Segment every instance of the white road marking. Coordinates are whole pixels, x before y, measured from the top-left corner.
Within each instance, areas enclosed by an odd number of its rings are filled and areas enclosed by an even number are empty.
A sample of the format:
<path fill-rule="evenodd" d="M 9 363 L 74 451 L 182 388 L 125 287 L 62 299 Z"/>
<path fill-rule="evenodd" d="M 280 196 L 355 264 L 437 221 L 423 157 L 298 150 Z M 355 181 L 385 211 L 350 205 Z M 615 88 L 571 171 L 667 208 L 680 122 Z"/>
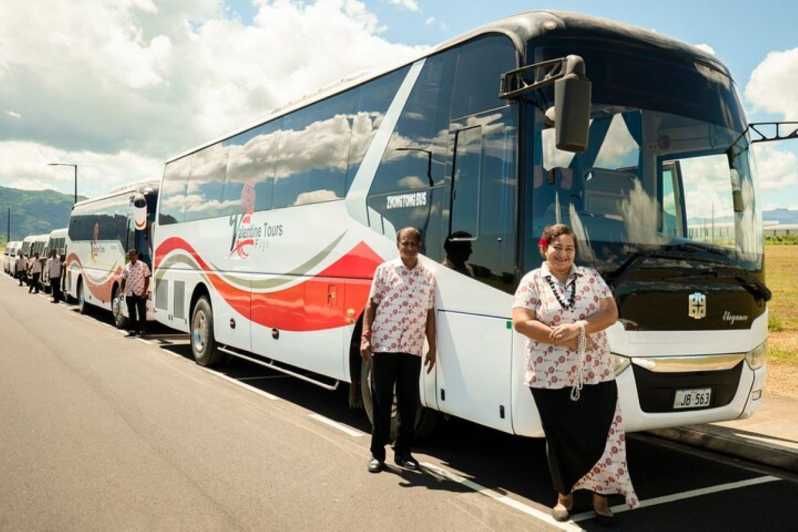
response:
<path fill-rule="evenodd" d="M 246 389 L 264 397 L 271 400 L 279 400 L 279 397 L 276 396 L 240 381 L 217 371 L 206 368 L 199 367 L 209 373 L 213 374 L 238 386 L 242 387 Z"/>
<path fill-rule="evenodd" d="M 325 417 L 318 414 L 309 414 L 308 417 L 318 421 L 336 429 L 349 435 L 355 437 L 360 437 L 365 436 L 365 433 L 351 428 L 343 424 L 330 419 Z"/>
<path fill-rule="evenodd" d="M 579 531 L 583 530 L 580 526 L 572 522 L 561 522 L 557 521 L 548 513 L 501 494 L 493 490 L 467 479 L 436 465 L 428 463 L 420 464 L 427 470 L 436 474 L 446 479 L 456 482 L 465 486 L 500 503 L 519 511 L 560 530 L 573 531 Z"/>
<path fill-rule="evenodd" d="M 692 498 L 704 495 L 715 493 L 782 480 L 780 478 L 768 475 L 751 479 L 712 486 L 653 498 L 640 501 L 640 505 L 635 509 L 648 507 Z M 574 522 L 591 519 L 595 517 L 593 512 L 585 512 L 571 516 Z M 617 514 L 632 510 L 625 504 L 611 507 L 612 511 Z"/>

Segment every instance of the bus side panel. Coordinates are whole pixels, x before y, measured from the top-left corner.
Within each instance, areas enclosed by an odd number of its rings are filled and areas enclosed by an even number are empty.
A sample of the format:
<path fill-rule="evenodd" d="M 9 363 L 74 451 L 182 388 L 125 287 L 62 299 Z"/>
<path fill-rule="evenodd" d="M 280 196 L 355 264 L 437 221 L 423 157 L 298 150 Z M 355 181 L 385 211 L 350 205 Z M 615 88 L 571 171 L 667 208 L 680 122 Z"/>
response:
<path fill-rule="evenodd" d="M 82 284 L 86 301 L 91 304 L 111 311 L 111 301 L 113 286 L 120 283 L 125 261 L 123 247 L 119 241 L 101 241 L 97 242 L 83 241 L 70 243 L 69 254 L 67 258 L 67 270 L 70 274 L 70 296 L 77 298 L 78 294 L 77 284 L 79 276 L 82 280 Z"/>

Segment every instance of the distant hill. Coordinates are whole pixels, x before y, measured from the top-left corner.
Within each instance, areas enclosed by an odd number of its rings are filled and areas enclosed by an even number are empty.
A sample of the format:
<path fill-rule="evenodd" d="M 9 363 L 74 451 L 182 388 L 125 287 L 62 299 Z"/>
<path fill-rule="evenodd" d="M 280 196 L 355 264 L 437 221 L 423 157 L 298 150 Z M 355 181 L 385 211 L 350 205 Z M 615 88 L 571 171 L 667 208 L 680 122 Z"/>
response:
<path fill-rule="evenodd" d="M 35 191 L 10 188 L 0 186 L 0 241 L 6 241 L 9 206 L 11 210 L 11 240 L 20 240 L 26 236 L 35 234 L 48 233 L 56 228 L 67 227 L 74 196 L 50 190 L 41 190 Z M 79 201 L 86 198 L 79 195 Z"/>
<path fill-rule="evenodd" d="M 778 222 L 781 224 L 798 224 L 798 210 L 783 209 L 776 209 L 767 211 L 763 211 L 763 221 L 768 222 Z"/>

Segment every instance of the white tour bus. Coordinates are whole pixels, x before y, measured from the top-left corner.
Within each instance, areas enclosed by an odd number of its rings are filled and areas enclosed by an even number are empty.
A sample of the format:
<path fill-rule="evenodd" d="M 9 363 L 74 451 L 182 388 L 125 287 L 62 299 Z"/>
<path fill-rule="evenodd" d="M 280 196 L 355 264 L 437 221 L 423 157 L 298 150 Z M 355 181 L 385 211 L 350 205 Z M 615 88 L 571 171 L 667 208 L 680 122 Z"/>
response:
<path fill-rule="evenodd" d="M 45 259 L 45 265 L 47 259 L 49 259 L 51 250 L 56 250 L 57 255 L 63 258 L 66 254 L 66 250 L 68 243 L 68 228 L 61 228 L 51 231 L 48 236 L 48 239 L 43 251 L 43 255 Z M 43 271 L 42 280 L 42 285 L 48 292 L 50 289 L 49 272 Z"/>
<path fill-rule="evenodd" d="M 421 373 L 419 424 L 439 411 L 517 435 L 543 435 L 533 398 L 524 384 L 524 340 L 511 327 L 512 296 L 522 275 L 541 263 L 536 243 L 545 225 L 563 221 L 573 227 L 579 239 L 578 263 L 597 267 L 613 289 L 621 319 L 608 331 L 627 429 L 634 430 L 725 420 L 751 415 L 759 403 L 766 377 L 767 289 L 764 285 L 763 242 L 755 169 L 750 160 L 748 125 L 728 70 L 716 57 L 656 33 L 605 20 L 573 14 L 541 11 L 519 15 L 478 29 L 442 45 L 411 63 L 333 88 L 281 110 L 243 130 L 174 157 L 166 163 L 160 191 L 155 259 L 155 319 L 191 335 L 193 354 L 200 365 L 214 364 L 224 353 L 283 370 L 329 388 L 351 382 L 350 399 L 369 405 L 368 366 L 361 367 L 358 351 L 360 324 L 373 272 L 380 262 L 396 257 L 395 231 L 410 224 L 423 231 L 423 260 L 437 276 L 438 365 L 431 374 Z M 686 228 L 713 220 L 733 223 L 735 230 L 722 238 L 692 237 Z"/>
<path fill-rule="evenodd" d="M 5 253 L 4 271 L 13 277 L 15 275 L 15 271 L 16 253 L 21 244 L 19 241 L 11 241 L 6 244 L 4 255 Z"/>
<path fill-rule="evenodd" d="M 69 297 L 77 300 L 81 313 L 86 313 L 90 305 L 114 312 L 116 326 L 124 327 L 127 315 L 126 305 L 114 304 L 121 284 L 121 275 L 126 262 L 126 251 L 135 248 L 144 262 L 151 266 L 152 248 L 152 229 L 158 193 L 158 181 L 153 181 L 122 187 L 103 197 L 86 200 L 76 204 L 71 213 L 67 237 L 68 241 L 66 265 L 66 292 Z"/>

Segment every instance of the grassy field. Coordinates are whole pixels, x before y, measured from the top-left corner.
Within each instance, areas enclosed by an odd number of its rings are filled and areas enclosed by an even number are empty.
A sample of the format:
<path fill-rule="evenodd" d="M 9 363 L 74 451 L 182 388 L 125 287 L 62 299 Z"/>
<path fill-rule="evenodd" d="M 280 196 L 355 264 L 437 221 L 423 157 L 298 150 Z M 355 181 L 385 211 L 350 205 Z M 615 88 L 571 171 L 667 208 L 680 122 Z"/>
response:
<path fill-rule="evenodd" d="M 768 356 L 774 370 L 781 365 L 798 366 L 798 268 L 798 246 L 792 245 L 767 245 L 765 253 L 767 284 L 773 293 L 773 297 L 769 304 L 769 349 Z"/>

